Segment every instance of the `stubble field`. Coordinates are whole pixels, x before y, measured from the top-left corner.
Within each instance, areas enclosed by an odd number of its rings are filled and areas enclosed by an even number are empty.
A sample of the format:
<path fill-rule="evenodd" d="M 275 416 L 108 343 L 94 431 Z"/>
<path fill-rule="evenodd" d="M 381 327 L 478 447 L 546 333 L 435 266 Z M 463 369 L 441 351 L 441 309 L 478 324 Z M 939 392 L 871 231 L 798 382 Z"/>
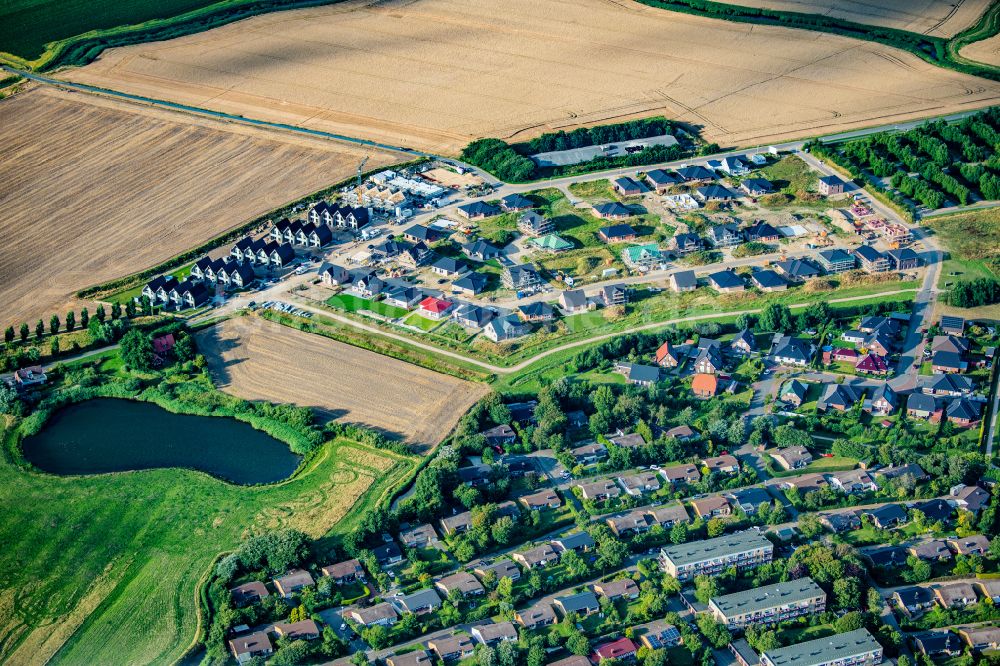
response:
<path fill-rule="evenodd" d="M 0 310 L 3 326 L 63 313 L 75 303 L 72 294 L 83 287 L 146 269 L 274 208 L 343 179 L 353 173 L 363 154 L 349 146 L 252 129 L 51 88 L 36 88 L 0 102 L 0 226 Z M 366 150 L 372 154 L 371 166 L 400 160 L 397 155 Z"/>
<path fill-rule="evenodd" d="M 461 380 L 352 346 L 254 317 L 242 317 L 228 320 L 199 334 L 197 344 L 208 360 L 212 377 L 221 390 L 245 399 L 290 403 L 315 408 L 323 416 L 375 429 L 422 448 L 435 445 L 442 440 L 468 408 L 486 394 L 487 386 Z"/>
<path fill-rule="evenodd" d="M 959 55 L 974 61 L 998 67 L 1000 67 L 1000 35 L 996 35 L 990 38 L 972 43 L 960 49 Z"/>
<path fill-rule="evenodd" d="M 838 0 L 834 2 L 827 0 L 725 0 L 730 4 L 774 10 L 816 14 L 863 24 L 887 27 L 940 37 L 951 37 L 972 25 L 991 4 L 990 0 Z"/>
<path fill-rule="evenodd" d="M 455 153 L 472 138 L 484 136 L 523 139 L 550 130 L 659 114 L 703 127 L 706 138 L 724 145 L 750 145 L 980 107 L 1000 100 L 1000 85 L 936 67 L 900 50 L 829 34 L 708 19 L 656 9 L 625 0 L 555 0 L 540 3 L 529 0 L 420 0 L 375 3 L 360 0 L 337 5 L 261 16 L 194 36 L 108 51 L 94 64 L 65 73 L 66 78 L 150 96 L 446 153 Z"/>

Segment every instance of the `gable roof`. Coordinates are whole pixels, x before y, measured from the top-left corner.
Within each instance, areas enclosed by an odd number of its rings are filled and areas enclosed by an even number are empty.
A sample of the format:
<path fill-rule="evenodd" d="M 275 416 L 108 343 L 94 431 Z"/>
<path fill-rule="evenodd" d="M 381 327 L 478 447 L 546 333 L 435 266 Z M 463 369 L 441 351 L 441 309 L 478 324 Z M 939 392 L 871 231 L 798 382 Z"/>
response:
<path fill-rule="evenodd" d="M 499 211 L 493 206 L 481 201 L 477 201 L 461 205 L 457 208 L 470 217 L 483 215 L 487 217 L 497 215 Z"/>
<path fill-rule="evenodd" d="M 618 224 L 600 228 L 599 231 L 602 236 L 609 239 L 622 238 L 636 235 L 636 231 L 628 224 Z"/>

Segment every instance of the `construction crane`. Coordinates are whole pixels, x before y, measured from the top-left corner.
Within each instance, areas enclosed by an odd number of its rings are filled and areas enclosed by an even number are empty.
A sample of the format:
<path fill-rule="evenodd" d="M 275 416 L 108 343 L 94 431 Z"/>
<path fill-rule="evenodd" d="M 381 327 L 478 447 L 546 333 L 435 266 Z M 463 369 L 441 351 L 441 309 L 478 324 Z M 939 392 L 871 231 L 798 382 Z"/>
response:
<path fill-rule="evenodd" d="M 363 169 L 365 165 L 368 161 L 370 156 L 366 155 L 363 159 L 358 166 L 357 171 L 357 188 L 360 189 L 362 182 L 362 175 Z"/>

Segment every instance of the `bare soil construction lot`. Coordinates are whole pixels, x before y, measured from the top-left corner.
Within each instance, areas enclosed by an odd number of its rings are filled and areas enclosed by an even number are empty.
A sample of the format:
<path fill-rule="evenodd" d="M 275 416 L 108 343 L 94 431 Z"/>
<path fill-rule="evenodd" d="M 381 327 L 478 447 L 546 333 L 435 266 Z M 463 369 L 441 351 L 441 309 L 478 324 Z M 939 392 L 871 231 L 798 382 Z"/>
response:
<path fill-rule="evenodd" d="M 313 407 L 325 416 L 376 429 L 423 447 L 437 444 L 472 404 L 485 395 L 487 386 L 461 380 L 316 335 L 307 333 L 254 317 L 243 317 L 229 320 L 198 334 L 199 350 L 206 356 L 213 379 L 222 390 L 249 400 L 267 400 Z"/>
<path fill-rule="evenodd" d="M 951 37 L 972 25 L 990 5 L 990 0 L 773 0 L 725 0 L 730 3 L 750 7 L 815 14 L 866 24 L 887 27 L 940 37 Z"/>
<path fill-rule="evenodd" d="M 176 40 L 111 50 L 90 66 L 63 74 L 70 79 L 194 105 L 453 154 L 473 137 L 525 138 L 550 130 L 659 114 L 703 126 L 707 138 L 725 145 L 750 145 L 980 107 L 1000 101 L 1000 84 L 937 68 L 905 52 L 867 42 L 802 30 L 735 23 L 660 10 L 624 0 L 482 0 L 472 3 L 459 0 L 359 1 L 325 7 L 273 13 Z"/>
<path fill-rule="evenodd" d="M 334 183 L 353 173 L 362 153 L 345 145 L 257 130 L 51 88 L 36 88 L 0 102 L 0 227 L 0 312 L 3 326 L 64 313 L 77 289 L 148 268 L 269 210 Z M 402 160 L 398 155 L 368 151 L 376 164 Z"/>

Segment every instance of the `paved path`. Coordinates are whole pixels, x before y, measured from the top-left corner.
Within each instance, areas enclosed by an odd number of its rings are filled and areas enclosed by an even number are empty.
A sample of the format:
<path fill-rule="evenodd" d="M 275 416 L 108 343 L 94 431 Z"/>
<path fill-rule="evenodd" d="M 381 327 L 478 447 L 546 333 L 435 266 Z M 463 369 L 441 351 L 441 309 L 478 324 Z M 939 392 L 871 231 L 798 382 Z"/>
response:
<path fill-rule="evenodd" d="M 630 328 L 626 331 L 618 331 L 591 337 L 561 345 L 541 352 L 517 364 L 510 366 L 500 366 L 416 340 L 413 337 L 384 330 L 297 300 L 295 305 L 303 310 L 318 314 L 335 321 L 367 332 L 396 340 L 410 346 L 474 365 L 498 374 L 506 374 L 518 372 L 546 357 L 571 349 L 588 345 L 618 336 L 636 332 L 661 328 L 673 325 L 727 317 L 734 317 L 744 313 L 753 314 L 760 313 L 760 308 L 727 312 L 714 312 L 659 321 Z M 889 296 L 912 293 L 908 288 L 875 294 L 832 299 L 826 302 L 833 304 L 869 299 L 875 296 Z M 811 303 L 789 304 L 791 310 L 808 307 Z"/>

